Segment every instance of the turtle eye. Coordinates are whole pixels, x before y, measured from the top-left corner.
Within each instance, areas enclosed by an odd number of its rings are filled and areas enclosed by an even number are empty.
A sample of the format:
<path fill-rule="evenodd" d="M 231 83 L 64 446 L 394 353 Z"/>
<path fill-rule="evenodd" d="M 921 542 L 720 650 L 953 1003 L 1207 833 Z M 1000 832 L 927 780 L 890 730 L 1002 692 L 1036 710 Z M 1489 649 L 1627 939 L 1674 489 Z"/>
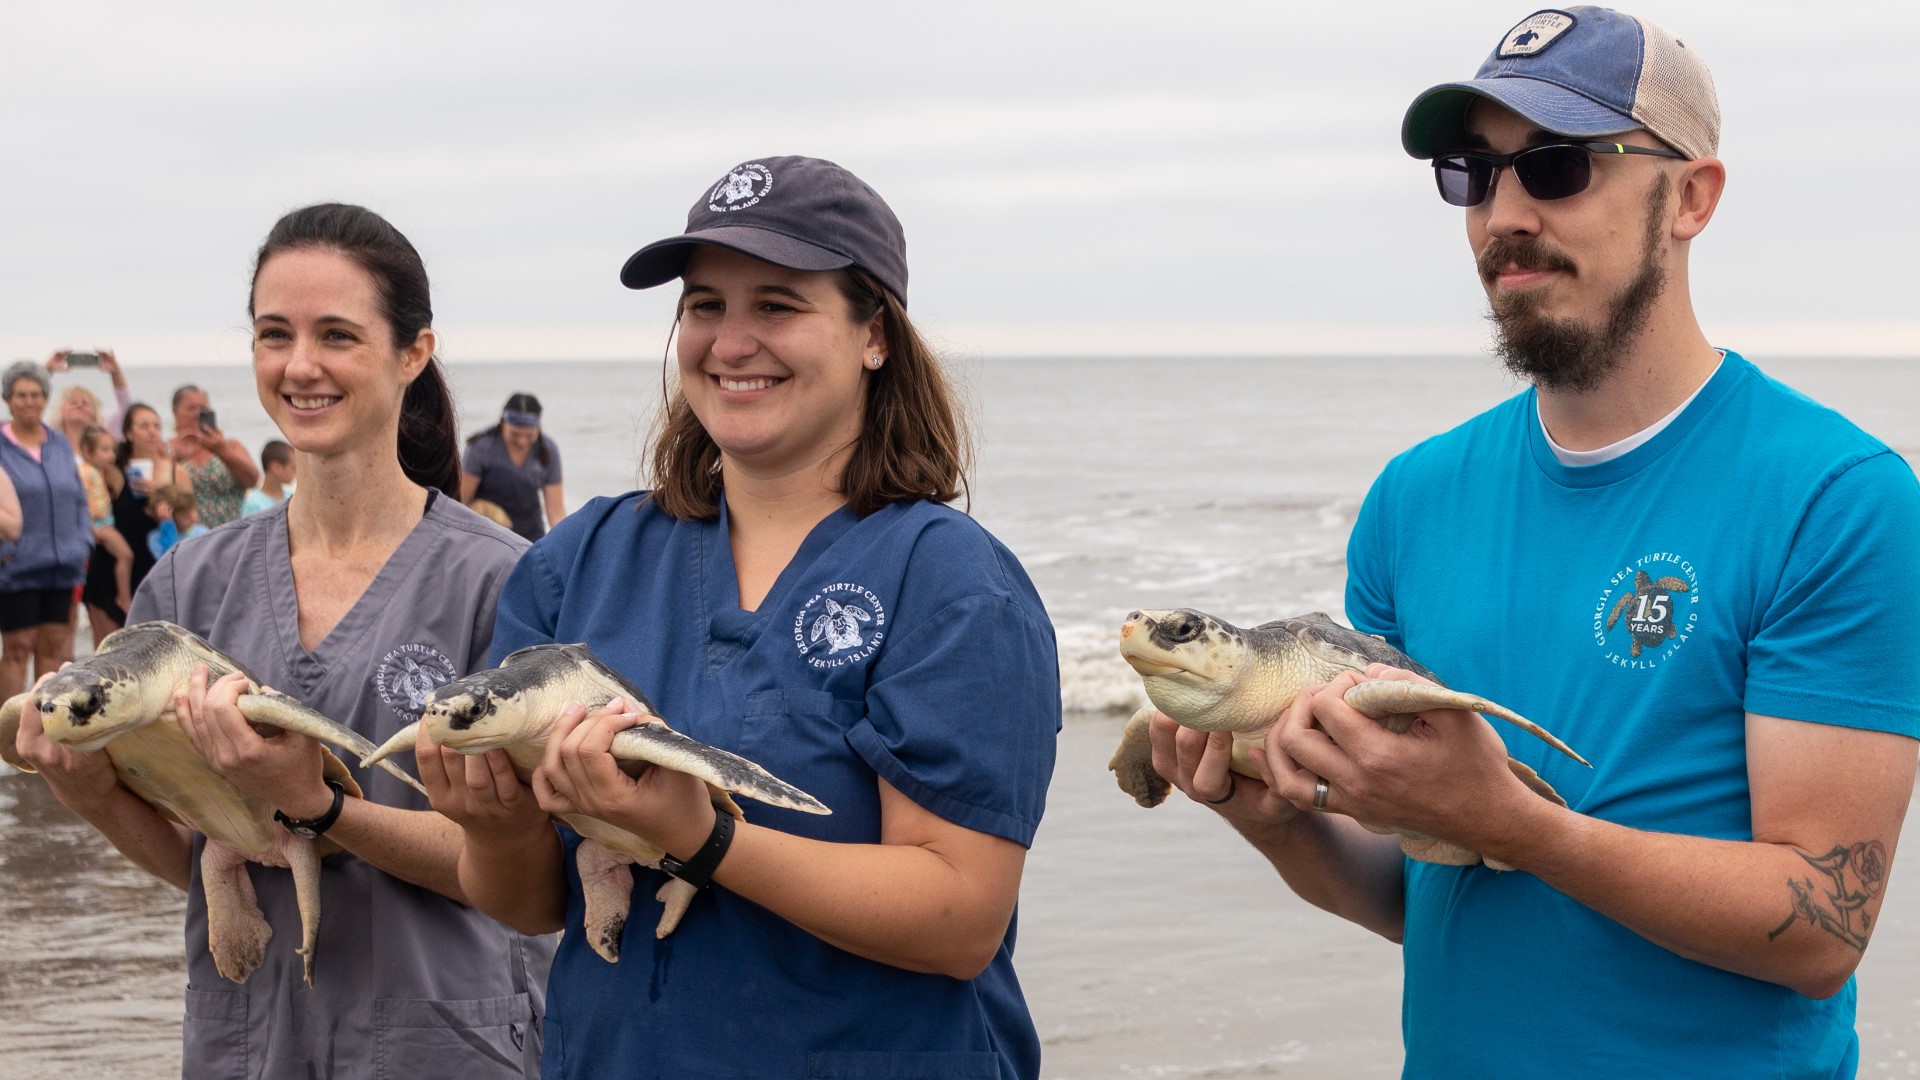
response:
<path fill-rule="evenodd" d="M 1204 631 L 1204 621 L 1189 612 L 1180 611 L 1173 614 L 1162 623 L 1166 637 L 1176 644 L 1189 642 L 1198 639 Z"/>

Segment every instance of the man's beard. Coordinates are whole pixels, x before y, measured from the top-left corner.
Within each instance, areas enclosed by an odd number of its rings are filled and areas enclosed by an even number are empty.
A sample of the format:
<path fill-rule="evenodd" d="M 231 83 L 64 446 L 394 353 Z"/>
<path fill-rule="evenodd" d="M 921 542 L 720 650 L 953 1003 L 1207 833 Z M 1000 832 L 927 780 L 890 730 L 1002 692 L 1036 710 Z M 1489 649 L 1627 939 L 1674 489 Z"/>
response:
<path fill-rule="evenodd" d="M 1537 293 L 1495 294 L 1487 317 L 1496 330 L 1495 352 L 1515 375 L 1528 380 L 1544 391 L 1579 394 L 1599 387 L 1621 366 L 1635 338 L 1645 326 L 1667 281 L 1659 256 L 1670 184 L 1664 175 L 1657 180 L 1649 200 L 1645 244 L 1639 271 L 1631 282 L 1610 300 L 1608 317 L 1599 326 L 1573 318 L 1558 318 L 1543 314 L 1544 298 Z M 1490 281 L 1505 267 L 1570 271 L 1576 268 L 1565 255 L 1533 240 L 1516 243 L 1496 238 L 1481 253 L 1477 261 L 1483 281 Z"/>

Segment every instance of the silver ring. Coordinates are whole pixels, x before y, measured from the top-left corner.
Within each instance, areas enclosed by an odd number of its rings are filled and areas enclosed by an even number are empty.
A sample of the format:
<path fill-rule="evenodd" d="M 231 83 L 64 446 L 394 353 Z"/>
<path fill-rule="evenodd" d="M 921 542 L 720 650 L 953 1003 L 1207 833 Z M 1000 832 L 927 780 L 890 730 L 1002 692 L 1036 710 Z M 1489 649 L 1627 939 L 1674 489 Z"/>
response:
<path fill-rule="evenodd" d="M 1328 782 L 1323 778 L 1316 781 L 1312 801 L 1312 807 L 1316 810 L 1326 810 L 1330 790 Z"/>

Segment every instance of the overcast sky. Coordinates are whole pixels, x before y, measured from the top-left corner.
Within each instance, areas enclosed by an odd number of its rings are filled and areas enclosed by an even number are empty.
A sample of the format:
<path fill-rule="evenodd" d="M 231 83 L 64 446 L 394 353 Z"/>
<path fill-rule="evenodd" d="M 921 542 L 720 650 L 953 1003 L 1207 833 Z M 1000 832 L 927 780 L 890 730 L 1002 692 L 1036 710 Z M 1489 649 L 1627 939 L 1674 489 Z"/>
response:
<path fill-rule="evenodd" d="M 617 267 L 636 246 L 681 231 L 686 208 L 731 166 L 751 157 L 800 152 L 841 162 L 882 192 L 908 229 L 914 316 L 946 347 L 963 355 L 1474 352 L 1486 337 L 1459 211 L 1437 199 L 1428 168 L 1400 153 L 1396 132 L 1407 103 L 1429 84 L 1470 76 L 1502 32 L 1535 8 L 1477 0 L 1319 4 L 1270 2 L 662 3 L 11 3 L 0 43 L 0 312 L 0 360 L 66 346 L 113 345 L 129 363 L 244 362 L 245 295 L 252 253 L 281 212 L 323 199 L 361 202 L 388 216 L 426 256 L 449 359 L 658 357 L 672 297 L 620 288 Z M 1730 189 L 1693 256 L 1694 300 L 1712 339 L 1752 354 L 1920 355 L 1914 252 L 1920 247 L 1919 4 L 1773 0 L 1654 0 L 1632 10 L 1677 31 L 1713 65 L 1722 107 Z"/>

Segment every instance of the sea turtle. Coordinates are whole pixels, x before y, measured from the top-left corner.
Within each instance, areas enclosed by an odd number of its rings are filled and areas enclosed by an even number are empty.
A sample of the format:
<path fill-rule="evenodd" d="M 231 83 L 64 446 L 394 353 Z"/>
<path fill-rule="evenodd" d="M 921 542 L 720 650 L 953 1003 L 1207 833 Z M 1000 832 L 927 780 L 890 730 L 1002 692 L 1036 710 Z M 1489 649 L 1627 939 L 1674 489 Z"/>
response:
<path fill-rule="evenodd" d="M 263 733 L 275 728 L 301 733 L 362 755 L 373 750 L 371 741 L 284 694 L 264 688 L 245 667 L 188 630 L 158 620 L 128 626 L 102 639 L 95 653 L 52 675 L 34 690 L 0 704 L 0 757 L 23 771 L 35 771 L 16 751 L 16 732 L 30 698 L 50 742 L 83 752 L 104 751 L 123 785 L 170 818 L 207 835 L 200 863 L 208 910 L 208 947 L 222 976 L 243 983 L 260 964 L 272 932 L 259 908 L 245 862 L 287 867 L 293 872 L 302 925 L 303 974 L 311 986 L 320 910 L 320 857 L 341 849 L 323 836 L 315 841 L 293 835 L 274 822 L 274 806 L 238 790 L 204 761 L 178 724 L 173 708 L 174 694 L 186 688 L 194 665 L 205 664 L 210 680 L 237 670 L 248 677 L 248 688 L 238 699 L 239 711 Z M 356 798 L 362 793 L 344 764 L 323 746 L 323 774 Z M 418 790 L 418 782 L 390 764 L 387 769 Z"/>
<path fill-rule="evenodd" d="M 1628 613 L 1631 656 L 1637 658 L 1645 648 L 1660 646 L 1678 634 L 1671 605 L 1671 593 L 1685 593 L 1690 591 L 1689 584 L 1682 578 L 1667 576 L 1656 580 L 1644 571 L 1636 571 L 1634 591 L 1623 593 L 1611 610 L 1606 623 L 1606 630 L 1611 633 L 1623 613 Z"/>
<path fill-rule="evenodd" d="M 570 703 L 577 702 L 595 710 L 620 697 L 651 715 L 656 710 L 645 694 L 580 644 L 545 644 L 522 649 L 505 657 L 498 668 L 477 672 L 439 687 L 428 699 L 419 722 L 400 731 L 361 763 L 369 765 L 414 745 L 416 729 L 424 724 L 431 741 L 469 755 L 503 747 L 523 785 L 542 758 L 553 723 Z M 728 793 L 745 795 L 771 805 L 813 814 L 832 813 L 823 803 L 748 760 L 676 733 L 656 716 L 615 736 L 610 751 L 637 771 L 650 763 L 704 779 L 716 809 L 740 819 L 743 815 Z M 561 818 L 584 838 L 575 856 L 584 895 L 584 926 L 590 946 L 608 962 L 617 962 L 631 898 L 631 862 L 658 869 L 663 851 L 637 835 L 586 815 L 568 814 Z M 662 939 L 673 931 L 698 889 L 671 877 L 655 895 L 665 906 L 654 933 Z"/>
<path fill-rule="evenodd" d="M 1258 778 L 1245 747 L 1260 742 L 1300 689 L 1377 662 L 1405 669 L 1439 683 L 1438 677 L 1381 638 L 1344 627 L 1319 612 L 1242 629 L 1196 610 L 1134 610 L 1121 627 L 1120 655 L 1142 677 L 1152 706 L 1139 710 L 1129 722 L 1109 765 L 1122 789 L 1144 807 L 1157 806 L 1172 786 L 1153 770 L 1147 724 L 1156 708 L 1184 726 L 1200 730 L 1234 732 L 1232 771 Z M 1452 709 L 1475 711 L 1511 722 L 1585 765 L 1587 761 L 1539 725 L 1487 700 L 1439 686 L 1403 680 L 1369 680 L 1347 691 L 1345 701 L 1397 733 L 1405 732 L 1421 710 Z M 1399 832 L 1404 853 L 1415 860 L 1453 865 L 1481 863 L 1481 854 L 1444 840 L 1362 822 L 1372 832 Z M 1563 806 L 1566 802 L 1527 765 L 1509 758 L 1510 769 L 1534 791 Z M 1488 860 L 1494 870 L 1511 868 Z"/>

